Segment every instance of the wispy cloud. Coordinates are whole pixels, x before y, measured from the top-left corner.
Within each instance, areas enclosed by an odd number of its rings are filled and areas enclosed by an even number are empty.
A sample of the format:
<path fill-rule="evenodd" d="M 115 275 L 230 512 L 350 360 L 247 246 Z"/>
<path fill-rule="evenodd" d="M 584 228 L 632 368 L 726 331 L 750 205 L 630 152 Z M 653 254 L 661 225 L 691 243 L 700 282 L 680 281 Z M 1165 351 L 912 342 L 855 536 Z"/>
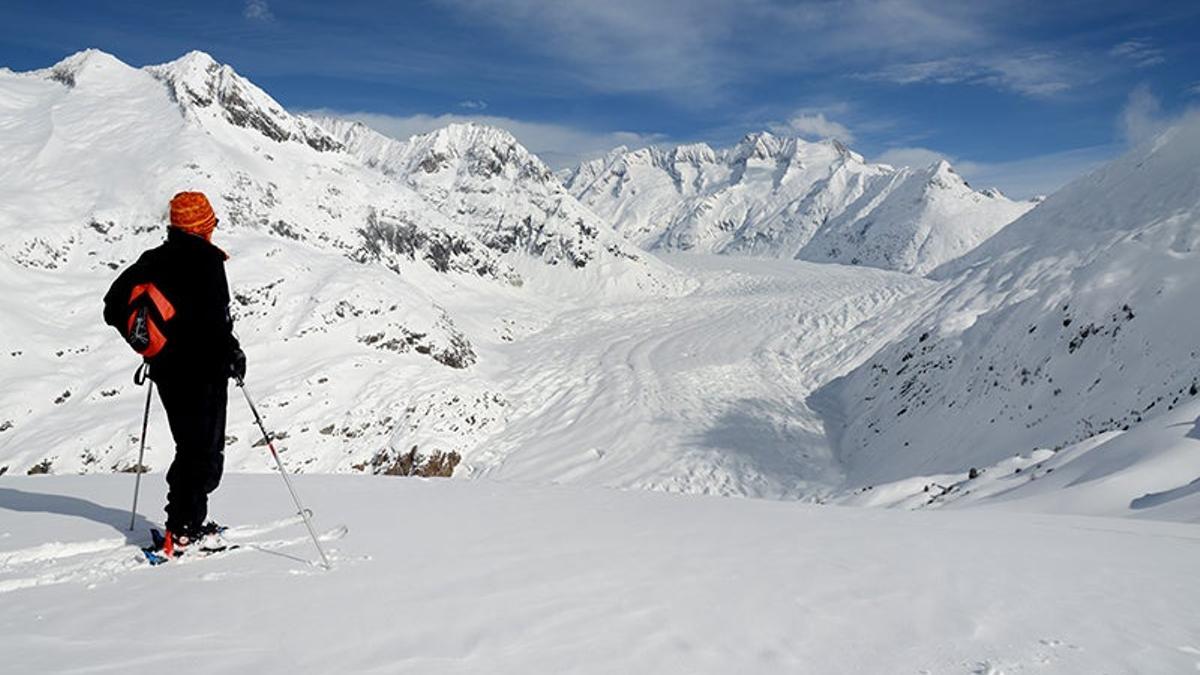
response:
<path fill-rule="evenodd" d="M 731 3 L 721 0 L 660 0 L 651 4 L 636 0 L 559 0 L 549 3 L 538 0 L 440 0 L 441 4 L 463 14 L 467 20 L 481 22 L 506 33 L 513 40 L 551 57 L 583 83 L 597 90 L 619 92 L 692 89 L 704 93 L 728 81 L 731 63 L 725 60 L 726 52 L 720 48 L 734 29 Z"/>
<path fill-rule="evenodd" d="M 488 106 L 487 102 L 482 100 L 473 100 L 469 99 L 458 102 L 457 107 L 470 110 L 485 110 Z"/>
<path fill-rule="evenodd" d="M 848 143 L 854 142 L 855 137 L 851 130 L 845 125 L 827 117 L 824 112 L 816 112 L 800 111 L 785 122 L 767 125 L 771 131 L 778 134 L 814 139 L 820 139 L 833 138 Z"/>
<path fill-rule="evenodd" d="M 987 86 L 1033 97 L 1046 97 L 1066 91 L 1084 79 L 1082 72 L 1061 56 L 1046 52 L 1028 52 L 1019 54 L 997 55 L 971 58 L 957 57 L 890 65 L 876 71 L 860 74 L 861 79 L 905 85 L 920 83 L 943 84 L 967 84 Z"/>
<path fill-rule="evenodd" d="M 1200 81 L 1197 81 L 1188 86 L 1185 91 L 1189 94 L 1196 96 L 1200 96 Z"/>
<path fill-rule="evenodd" d="M 1162 49 L 1155 47 L 1151 41 L 1146 38 L 1133 38 L 1117 44 L 1109 51 L 1109 55 L 1129 61 L 1139 68 L 1144 68 L 1164 63 L 1166 60 Z"/>
<path fill-rule="evenodd" d="M 1051 194 L 1068 183 L 1110 161 L 1121 152 L 1121 147 L 1113 145 L 1098 145 L 998 162 L 980 162 L 965 160 L 955 163 L 956 170 L 977 188 L 997 187 L 1008 196 L 1019 199 Z"/>
<path fill-rule="evenodd" d="M 945 154 L 928 148 L 920 147 L 898 147 L 888 149 L 872 159 L 872 161 L 899 167 L 923 168 L 930 165 L 939 160 L 945 159 L 950 160 L 951 158 Z"/>
<path fill-rule="evenodd" d="M 943 55 L 947 50 L 968 49 L 995 42 L 987 33 L 988 14 L 967 6 L 936 5 L 924 0 L 857 0 L 834 3 L 796 3 L 773 0 L 611 0 L 558 0 L 550 4 L 539 0 L 438 0 L 439 4 L 460 14 L 465 20 L 503 31 L 509 38 L 552 59 L 590 87 L 605 92 L 657 92 L 704 102 L 731 83 L 779 72 L 835 73 L 842 61 L 912 59 L 920 54 Z"/>
<path fill-rule="evenodd" d="M 1122 136 L 1128 145 L 1136 145 L 1147 141 L 1181 120 L 1185 116 L 1193 113 L 1198 109 L 1193 105 L 1179 110 L 1165 111 L 1161 100 L 1147 84 L 1140 84 L 1132 90 L 1119 116 L 1118 126 Z"/>
<path fill-rule="evenodd" d="M 999 162 L 983 162 L 954 157 L 936 150 L 922 147 L 901 147 L 888 149 L 873 160 L 900 166 L 925 166 L 938 159 L 946 159 L 954 163 L 959 172 L 974 184 L 982 187 L 995 186 L 1011 196 L 1023 198 L 1039 194 L 1049 194 L 1074 178 L 1102 165 L 1131 146 L 1146 142 L 1178 122 L 1186 115 L 1195 114 L 1196 106 L 1173 111 L 1165 110 L 1162 102 L 1147 85 L 1143 84 L 1132 89 L 1116 120 L 1120 138 L 1124 142 L 1087 147 Z"/>
<path fill-rule="evenodd" d="M 474 114 L 455 114 L 396 116 L 372 113 L 348 112 L 323 109 L 305 113 L 316 116 L 331 116 L 358 121 L 386 135 L 403 141 L 415 135 L 428 133 L 454 123 L 474 122 L 502 128 L 510 132 L 527 148 L 554 169 L 568 168 L 586 160 L 601 156 L 617 146 L 641 147 L 665 141 L 666 136 L 622 131 L 593 131 L 559 124 L 518 120 L 506 117 Z"/>
<path fill-rule="evenodd" d="M 275 18 L 266 0 L 246 0 L 242 15 L 249 20 L 268 22 L 273 21 Z"/>

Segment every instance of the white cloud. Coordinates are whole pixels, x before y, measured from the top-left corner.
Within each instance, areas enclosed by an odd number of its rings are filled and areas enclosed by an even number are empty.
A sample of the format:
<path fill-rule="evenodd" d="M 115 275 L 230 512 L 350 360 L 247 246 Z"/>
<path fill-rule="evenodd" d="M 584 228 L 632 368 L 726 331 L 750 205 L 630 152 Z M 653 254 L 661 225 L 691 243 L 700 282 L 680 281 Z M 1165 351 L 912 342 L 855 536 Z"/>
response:
<path fill-rule="evenodd" d="M 917 62 L 892 64 L 874 72 L 859 74 L 860 79 L 906 85 L 915 83 L 984 85 L 1033 97 L 1044 97 L 1060 93 L 1079 83 L 1085 76 L 1067 60 L 1055 54 L 1044 52 L 1026 52 L 1015 54 L 993 55 L 974 58 L 953 57 Z"/>
<path fill-rule="evenodd" d="M 946 154 L 931 149 L 920 147 L 900 147 L 888 149 L 870 161 L 892 165 L 896 167 L 902 167 L 921 168 L 926 167 L 941 159 L 950 159 Z"/>
<path fill-rule="evenodd" d="M 710 102 L 727 84 L 779 72 L 845 72 L 845 63 L 886 62 L 925 55 L 942 56 L 949 50 L 976 49 L 982 44 L 993 44 L 989 11 L 978 10 L 972 2 L 957 6 L 934 5 L 924 0 L 859 0 L 831 3 L 791 3 L 772 0 L 564 0 L 437 0 L 480 30 L 499 30 L 513 40 L 551 58 L 564 73 L 597 90 L 611 92 L 658 92 L 703 104 Z"/>
<path fill-rule="evenodd" d="M 1118 44 L 1109 51 L 1110 55 L 1132 62 L 1137 68 L 1142 68 L 1160 64 L 1166 61 L 1162 50 L 1156 47 L 1146 38 L 1133 38 Z"/>
<path fill-rule="evenodd" d="M 691 90 L 695 96 L 706 96 L 730 79 L 731 60 L 728 51 L 716 48 L 734 31 L 736 13 L 728 0 L 658 0 L 650 4 L 639 0 L 558 0 L 550 3 L 539 0 L 440 0 L 442 4 L 464 15 L 465 19 L 482 22 L 481 30 L 501 30 L 525 47 L 545 53 L 568 75 L 597 90 L 618 92 Z"/>
<path fill-rule="evenodd" d="M 457 106 L 464 109 L 473 110 L 485 110 L 488 106 L 487 102 L 482 100 L 471 100 L 469 99 L 458 102 Z"/>
<path fill-rule="evenodd" d="M 1188 86 L 1185 91 L 1191 95 L 1200 96 L 1200 81 L 1197 81 Z"/>
<path fill-rule="evenodd" d="M 800 112 L 784 123 L 778 123 L 769 125 L 770 130 L 777 134 L 798 136 L 803 138 L 818 139 L 834 138 L 848 144 L 853 142 L 855 138 L 850 129 L 844 125 L 826 117 L 825 113 Z"/>
<path fill-rule="evenodd" d="M 1147 140 L 1165 129 L 1170 123 L 1170 119 L 1164 115 L 1160 101 L 1146 84 L 1136 87 L 1130 94 L 1119 118 L 1120 129 L 1127 143 L 1135 145 Z"/>
<path fill-rule="evenodd" d="M 251 20 L 269 22 L 274 20 L 274 16 L 266 0 L 246 0 L 243 12 L 244 17 Z"/>
<path fill-rule="evenodd" d="M 456 114 L 396 116 L 373 113 L 342 112 L 329 110 L 313 110 L 305 114 L 334 116 L 358 121 L 386 135 L 402 140 L 418 134 L 428 133 L 453 123 L 474 122 L 502 128 L 510 132 L 527 148 L 554 169 L 569 168 L 585 160 L 601 156 L 615 147 L 623 145 L 636 148 L 664 141 L 663 135 L 618 131 L 592 131 L 553 123 L 524 121 L 498 116 L 471 114 Z"/>

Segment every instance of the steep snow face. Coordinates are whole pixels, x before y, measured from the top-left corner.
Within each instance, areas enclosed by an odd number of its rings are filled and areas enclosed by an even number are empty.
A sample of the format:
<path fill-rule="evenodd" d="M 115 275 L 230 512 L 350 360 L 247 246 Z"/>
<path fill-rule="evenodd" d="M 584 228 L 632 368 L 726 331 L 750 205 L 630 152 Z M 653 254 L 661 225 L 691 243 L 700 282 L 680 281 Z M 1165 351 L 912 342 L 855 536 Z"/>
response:
<path fill-rule="evenodd" d="M 396 177 L 437 207 L 443 213 L 466 226 L 490 248 L 503 252 L 523 251 L 553 265 L 564 264 L 583 269 L 606 254 L 637 261 L 645 256 L 611 233 L 608 225 L 569 194 L 552 172 L 505 130 L 477 124 L 455 124 L 402 142 L 390 139 L 359 124 L 335 119 L 323 119 L 319 122 L 334 132 L 350 151 L 368 164 Z"/>
<path fill-rule="evenodd" d="M 41 72 L 0 74 L 0 283 L 5 319 L 0 325 L 4 364 L 0 380 L 0 471 L 22 472 L 43 466 L 56 473 L 125 470 L 137 460 L 127 421 L 140 415 L 140 393 L 128 381 L 137 358 L 99 318 L 100 297 L 121 268 L 163 239 L 169 197 L 182 189 L 207 192 L 220 219 L 214 241 L 231 253 L 229 269 L 238 329 L 250 357 L 253 387 L 296 443 L 286 461 L 294 468 L 310 471 L 389 471 L 399 453 L 419 444 L 421 453 L 468 450 L 505 417 L 505 397 L 476 374 L 482 344 L 535 329 L 561 298 L 601 297 L 611 290 L 630 295 L 670 291 L 671 274 L 649 254 L 628 255 L 592 240 L 584 270 L 530 244 L 506 246 L 482 233 L 480 222 L 415 192 L 404 180 L 362 163 L 317 123 L 291 115 L 259 89 L 201 53 L 168 64 L 137 70 L 102 52 L 89 50 Z M 234 400 L 228 459 L 230 469 L 267 469 L 240 405 Z M 153 424 L 148 465 L 164 469 L 172 451 L 162 420 Z"/>
<path fill-rule="evenodd" d="M 615 223 L 619 231 L 644 248 L 755 255 L 860 264 L 922 274 L 976 246 L 1032 206 L 1032 202 L 1012 202 L 995 191 L 975 192 L 943 162 L 921 172 L 868 163 L 836 140 L 817 143 L 760 133 L 748 135 L 735 147 L 717 152 L 705 145 L 687 145 L 668 150 L 648 148 L 630 152 L 621 147 L 604 158 L 581 165 L 567 177 L 567 186 L 583 203 Z"/>
<path fill-rule="evenodd" d="M 148 72 L 165 83 L 174 98 L 186 115 L 208 126 L 218 120 L 241 127 L 257 131 L 267 138 L 280 142 L 293 141 L 302 142 L 319 151 L 337 150 L 341 146 L 329 134 L 316 125 L 301 117 L 292 116 L 263 91 L 239 75 L 228 65 L 219 64 L 203 52 L 194 51 L 171 63 L 147 68 Z"/>
<path fill-rule="evenodd" d="M 888 176 L 876 190 L 867 190 L 818 231 L 797 256 L 804 259 L 868 265 L 926 275 L 939 265 L 968 253 L 1004 226 L 1030 209 L 1033 203 L 1008 201 L 998 190 L 975 191 L 943 160 L 923 170 L 903 169 Z"/>
<path fill-rule="evenodd" d="M 1194 116 L 1152 142 L 1064 188 L 969 255 L 934 273 L 952 280 L 940 299 L 929 303 L 909 334 L 849 375 L 818 393 L 812 402 L 826 411 L 852 482 L 860 485 L 992 466 L 1011 455 L 1043 449 L 1055 451 L 1098 434 L 1128 429 L 1154 416 L 1170 412 L 1197 396 L 1200 373 L 1200 316 L 1194 310 L 1200 290 L 1200 140 L 1200 119 Z"/>

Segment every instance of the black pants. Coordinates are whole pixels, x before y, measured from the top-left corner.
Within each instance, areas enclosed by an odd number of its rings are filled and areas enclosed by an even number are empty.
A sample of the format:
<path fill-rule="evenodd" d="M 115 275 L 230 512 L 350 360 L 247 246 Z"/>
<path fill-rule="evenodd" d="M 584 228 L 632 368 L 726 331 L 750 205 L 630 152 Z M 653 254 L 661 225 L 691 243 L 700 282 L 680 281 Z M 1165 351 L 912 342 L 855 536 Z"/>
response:
<path fill-rule="evenodd" d="M 186 533 L 202 525 L 207 517 L 208 495 L 218 487 L 223 471 L 228 383 L 225 377 L 168 374 L 155 378 L 176 446 L 175 458 L 167 473 L 168 495 L 166 528 L 175 533 Z"/>

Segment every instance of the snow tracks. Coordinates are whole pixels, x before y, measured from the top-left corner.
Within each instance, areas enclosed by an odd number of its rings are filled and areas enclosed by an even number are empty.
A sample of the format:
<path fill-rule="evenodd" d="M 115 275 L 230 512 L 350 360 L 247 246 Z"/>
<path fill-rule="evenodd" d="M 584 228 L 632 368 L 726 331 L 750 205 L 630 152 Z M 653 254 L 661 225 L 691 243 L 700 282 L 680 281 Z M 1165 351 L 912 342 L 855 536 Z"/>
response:
<path fill-rule="evenodd" d="M 561 315 L 546 331 L 508 347 L 493 363 L 494 376 L 519 406 L 510 426 L 484 443 L 471 460 L 474 473 L 523 480 L 583 483 L 695 493 L 794 498 L 817 497 L 837 486 L 842 478 L 818 415 L 805 404 L 806 397 L 817 387 L 860 363 L 897 329 L 877 320 L 899 300 L 935 285 L 923 279 L 875 270 L 796 262 L 681 256 L 670 261 L 693 272 L 703 283 L 691 296 L 588 308 Z"/>

